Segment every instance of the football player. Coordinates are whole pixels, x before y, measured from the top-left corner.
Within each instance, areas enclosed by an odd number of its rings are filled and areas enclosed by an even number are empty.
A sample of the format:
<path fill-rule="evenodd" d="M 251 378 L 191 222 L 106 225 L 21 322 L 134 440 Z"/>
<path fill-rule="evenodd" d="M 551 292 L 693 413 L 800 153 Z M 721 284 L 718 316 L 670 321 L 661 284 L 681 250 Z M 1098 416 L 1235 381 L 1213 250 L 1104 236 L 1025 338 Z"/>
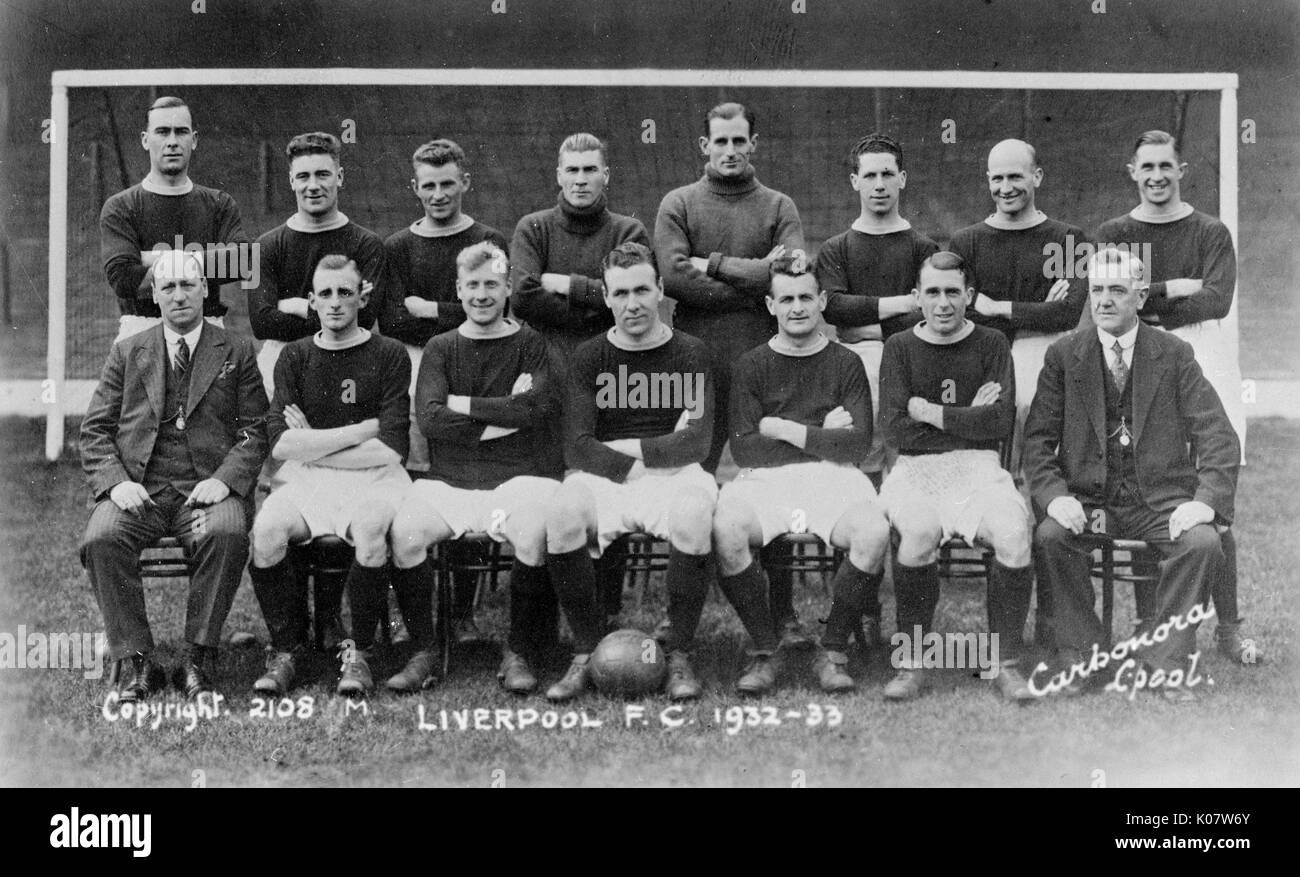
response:
<path fill-rule="evenodd" d="M 597 603 L 594 561 L 613 541 L 630 532 L 646 532 L 671 543 L 666 576 L 670 625 L 666 646 L 669 656 L 668 696 L 674 700 L 695 699 L 702 693 L 688 656 L 707 593 L 712 520 L 718 486 L 700 464 L 708 453 L 713 405 L 711 380 L 703 342 L 660 322 L 658 309 L 664 294 L 652 252 L 642 244 L 626 241 L 607 255 L 604 268 L 604 298 L 616 322 L 607 333 L 578 345 L 570 371 L 564 415 L 566 460 L 571 470 L 551 504 L 546 518 L 548 571 L 574 638 L 575 654 L 566 675 L 547 691 L 548 699 L 567 702 L 587 688 L 589 656 L 604 632 L 604 615 Z"/>
<path fill-rule="evenodd" d="M 886 341 L 882 363 L 881 422 L 889 448 L 899 456 L 882 487 L 881 499 L 899 539 L 893 570 L 899 632 L 912 636 L 918 627 L 925 633 L 932 629 L 939 593 L 937 550 L 944 539 L 957 534 L 971 544 L 991 545 L 995 555 L 987 575 L 989 632 L 998 637 L 1001 665 L 994 679 L 999 692 L 1012 701 L 1026 701 L 1034 698 L 1018 665 L 1033 581 L 1029 513 L 1009 473 L 1000 465 L 999 446 L 1011 438 L 1015 415 L 1015 385 L 1009 345 L 1004 334 L 966 319 L 966 311 L 976 296 L 976 285 L 963 258 L 943 250 L 923 262 L 915 292 L 924 321 Z M 910 699 L 920 694 L 928 681 L 925 670 L 904 658 L 884 692 L 889 699 Z"/>
<path fill-rule="evenodd" d="M 268 394 L 272 393 L 275 364 L 285 344 L 315 334 L 321 326 L 317 311 L 310 303 L 316 269 L 322 258 L 333 253 L 344 255 L 357 264 L 368 294 L 358 319 L 361 328 L 368 329 L 375 324 L 376 301 L 383 298 L 384 253 L 382 240 L 374 233 L 352 222 L 339 208 L 338 201 L 344 178 L 339 160 L 341 145 L 336 136 L 316 131 L 295 136 L 286 147 L 289 164 L 289 180 L 297 201 L 297 211 L 283 224 L 257 238 L 260 251 L 259 284 L 249 294 L 249 318 L 255 338 L 264 340 L 258 359 Z"/>
<path fill-rule="evenodd" d="M 1189 169 L 1173 136 L 1163 131 L 1148 131 L 1138 137 L 1128 171 L 1138 190 L 1140 203 L 1127 214 L 1102 223 L 1097 233 L 1097 240 L 1126 247 L 1140 257 L 1150 247 L 1150 280 L 1148 297 L 1140 315 L 1145 323 L 1170 331 L 1189 342 L 1206 376 L 1218 394 L 1241 444 L 1244 464 L 1246 421 L 1241 392 L 1241 375 L 1233 329 L 1223 326 L 1235 296 L 1236 256 L 1231 234 L 1221 221 L 1181 201 L 1181 181 Z M 1234 661 L 1249 665 L 1261 662 L 1261 651 L 1255 641 L 1242 639 L 1238 599 L 1236 545 L 1232 530 L 1221 533 L 1228 574 L 1212 579 L 1211 595 L 1218 618 L 1214 636 L 1219 651 Z M 1153 595 L 1139 588 L 1143 614 Z"/>
<path fill-rule="evenodd" d="M 485 241 L 466 248 L 457 256 L 457 293 L 467 319 L 459 327 L 435 337 L 426 345 L 416 386 L 416 413 L 422 433 L 437 451 L 430 454 L 429 476 L 414 482 L 398 510 L 391 531 L 395 591 L 417 649 L 403 671 L 386 681 L 388 689 L 413 692 L 426 685 L 433 674 L 431 604 L 434 577 L 427 560 L 427 547 L 470 533 L 484 533 L 515 548 L 510 578 L 510 633 L 498 680 L 509 692 L 531 693 L 538 683 L 527 659 L 539 650 L 539 622 L 544 625 L 550 587 L 544 566 L 546 550 L 545 505 L 560 485 L 556 479 L 545 477 L 547 421 L 559 413 L 546 344 L 539 334 L 505 315 L 510 292 L 508 259 L 502 248 Z"/>
<path fill-rule="evenodd" d="M 773 262 L 768 307 L 778 320 L 778 335 L 740 357 L 733 367 L 731 403 L 731 448 L 741 473 L 722 487 L 713 522 L 721 588 L 735 606 L 754 640 L 756 659 L 737 685 L 742 694 L 763 694 L 774 685 L 777 667 L 770 657 L 777 641 L 766 612 L 762 574 L 752 551 L 789 532 L 813 532 L 827 545 L 850 552 L 834 578 L 832 605 L 814 665 L 822 689 L 830 693 L 853 689 L 855 682 L 847 672 L 847 642 L 878 592 L 890 526 L 876 503 L 874 486 L 858 467 L 871 443 L 872 407 L 864 366 L 855 353 L 830 342 L 820 329 L 827 296 L 815 279 L 787 257 Z"/>
<path fill-rule="evenodd" d="M 360 268 L 346 255 L 332 254 L 322 258 L 314 273 L 309 303 L 321 327 L 316 334 L 287 344 L 275 366 L 275 387 L 268 432 L 271 454 L 285 463 L 277 476 L 281 485 L 269 495 L 253 523 L 251 579 L 273 642 L 264 675 L 255 682 L 256 691 L 281 696 L 292 686 L 297 658 L 306 644 L 307 594 L 302 580 L 288 572 L 287 547 L 325 535 L 337 535 L 355 546 L 355 560 L 347 576 L 354 647 L 345 647 L 338 694 L 359 695 L 374 689 L 368 655 L 387 594 L 388 535 L 398 499 L 411 482 L 402 465 L 409 439 L 409 360 L 400 342 L 374 334 L 359 326 L 359 315 L 368 303 Z"/>
<path fill-rule="evenodd" d="M 106 276 L 117 297 L 121 313 L 118 341 L 161 322 L 161 311 L 153 299 L 153 267 L 162 252 L 195 244 L 204 247 L 208 294 L 202 307 L 206 318 L 220 326 L 227 309 L 220 299 L 220 285 L 237 279 L 248 280 L 239 269 L 251 267 L 240 252 L 250 244 L 236 202 L 228 193 L 193 183 L 187 171 L 199 141 L 190 108 L 179 97 L 167 96 L 156 99 L 147 112 L 146 130 L 141 133 L 141 145 L 150 155 L 150 172 L 140 183 L 110 197 L 103 206 L 100 218 L 101 250 Z"/>

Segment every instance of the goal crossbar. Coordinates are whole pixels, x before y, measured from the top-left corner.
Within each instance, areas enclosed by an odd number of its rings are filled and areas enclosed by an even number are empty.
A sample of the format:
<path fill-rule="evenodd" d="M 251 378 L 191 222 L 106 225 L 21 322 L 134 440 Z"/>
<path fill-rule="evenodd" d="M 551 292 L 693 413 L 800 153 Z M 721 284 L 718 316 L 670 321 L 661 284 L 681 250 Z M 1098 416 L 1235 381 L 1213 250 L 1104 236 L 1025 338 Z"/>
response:
<path fill-rule="evenodd" d="M 82 87 L 385 86 L 844 88 L 1138 91 L 1219 91 L 1219 215 L 1236 245 L 1238 229 L 1237 74 L 1218 72 L 1158 73 L 1027 72 L 987 71 L 638 69 L 339 68 L 174 68 L 166 69 L 54 70 L 51 80 L 50 198 L 49 202 L 47 390 L 46 458 L 58 460 L 64 441 L 66 363 L 69 89 Z"/>

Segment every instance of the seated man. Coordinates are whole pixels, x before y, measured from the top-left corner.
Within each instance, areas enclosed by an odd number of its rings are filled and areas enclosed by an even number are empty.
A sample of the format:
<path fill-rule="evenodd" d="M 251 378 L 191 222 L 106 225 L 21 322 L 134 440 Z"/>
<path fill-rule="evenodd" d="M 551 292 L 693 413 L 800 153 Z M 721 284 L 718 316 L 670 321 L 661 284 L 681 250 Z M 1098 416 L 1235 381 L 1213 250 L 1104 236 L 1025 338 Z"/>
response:
<path fill-rule="evenodd" d="M 310 303 L 322 326 L 319 333 L 287 344 L 275 365 L 275 391 L 268 436 L 273 457 L 286 461 L 253 526 L 253 560 L 249 572 L 273 643 L 265 674 L 254 683 L 255 691 L 282 696 L 292 685 L 297 657 L 307 642 L 307 597 L 305 585 L 288 570 L 287 547 L 325 535 L 337 535 L 355 546 L 355 559 L 347 578 L 354 648 L 345 648 L 338 694 L 358 695 L 374 689 L 368 660 L 386 592 L 387 539 L 397 500 L 411 483 L 401 464 L 407 452 L 410 362 L 400 342 L 370 333 L 358 324 L 358 315 L 367 303 L 360 270 L 346 255 L 326 255 L 315 269 Z"/>
<path fill-rule="evenodd" d="M 626 241 L 608 254 L 604 266 L 604 300 L 615 316 L 614 328 L 579 345 L 574 354 L 565 409 L 565 458 L 571 469 L 547 514 L 547 568 L 574 637 L 575 656 L 565 676 L 546 692 L 551 701 L 569 701 L 587 688 L 589 656 L 604 632 L 605 618 L 597 599 L 593 556 L 598 556 L 616 539 L 630 532 L 646 532 L 671 543 L 666 579 L 671 630 L 665 647 L 669 653 L 668 696 L 674 700 L 697 699 L 702 691 L 687 658 L 707 594 L 711 530 L 717 486 L 700 464 L 708 453 L 711 436 L 713 395 L 703 343 L 662 323 L 657 312 L 664 293 L 651 251 L 642 244 Z"/>
<path fill-rule="evenodd" d="M 987 574 L 989 631 L 997 640 L 1001 662 L 995 682 L 1000 693 L 1010 700 L 1027 701 L 1034 697 L 1018 667 L 1033 581 L 1028 511 L 1009 473 L 1000 466 L 999 446 L 1011 438 L 1015 415 L 1014 376 L 1008 341 L 999 331 L 970 323 L 965 314 L 975 294 L 975 282 L 961 256 L 940 251 L 922 262 L 915 293 L 924 319 L 920 324 L 887 340 L 882 363 L 881 415 L 887 446 L 898 458 L 882 487 L 881 498 L 900 539 L 893 569 L 898 631 L 912 637 L 919 626 L 923 636 L 932 626 L 939 595 L 937 552 L 941 543 L 954 535 L 992 547 L 996 555 Z M 923 669 L 904 658 L 884 693 L 890 699 L 910 699 L 920 694 L 928 680 Z"/>
<path fill-rule="evenodd" d="M 864 365 L 854 352 L 829 341 L 820 329 L 827 298 L 811 274 L 794 271 L 790 259 L 774 260 L 767 308 L 777 317 L 778 333 L 771 341 L 742 355 L 734 365 L 731 386 L 731 449 L 741 473 L 721 490 L 714 518 L 714 538 L 720 573 L 719 586 L 741 613 L 759 656 L 737 687 L 745 694 L 762 694 L 774 685 L 776 667 L 769 658 L 777 643 L 767 612 L 763 573 L 752 552 L 788 532 L 813 532 L 827 545 L 850 551 L 834 580 L 832 605 L 815 665 L 822 689 L 829 692 L 851 690 L 855 683 L 846 671 L 848 638 L 859 626 L 865 610 L 876 601 L 889 535 L 888 523 L 874 501 L 875 488 L 858 466 L 870 450 L 873 417 Z M 756 617 L 745 617 L 749 606 Z"/>
<path fill-rule="evenodd" d="M 1146 265 L 1131 253 L 1111 248 L 1095 253 L 1089 264 L 1089 304 L 1093 323 L 1054 343 L 1048 350 L 1026 428 L 1025 470 L 1036 510 L 1043 516 L 1035 533 L 1040 575 L 1053 594 L 1054 626 L 1063 664 L 1070 664 L 1091 647 L 1110 639 L 1093 610 L 1090 552 L 1081 537 L 1099 508 L 1107 535 L 1145 540 L 1162 555 L 1156 612 L 1139 627 L 1137 658 L 1169 680 L 1158 689 L 1170 700 L 1193 700 L 1197 695 L 1186 682 L 1183 665 L 1196 650 L 1196 623 L 1189 623 L 1193 606 L 1206 604 L 1211 583 L 1225 574 L 1225 559 L 1215 523 L 1231 524 L 1241 447 L 1220 399 L 1198 365 L 1191 345 L 1176 336 L 1152 329 L 1138 319 L 1147 296 Z M 1065 673 L 1063 694 L 1079 694 L 1084 688 L 1076 667 Z"/>
<path fill-rule="evenodd" d="M 417 691 L 432 678 L 432 572 L 427 561 L 427 547 L 473 532 L 512 544 L 515 557 L 510 576 L 510 632 L 499 678 L 505 689 L 518 694 L 532 693 L 538 683 L 526 659 L 538 652 L 539 627 L 550 620 L 545 604 L 553 601 L 545 568 L 545 504 L 559 487 L 559 482 L 546 476 L 548 421 L 557 411 L 546 342 L 540 334 L 504 316 L 510 291 L 507 254 L 489 241 L 465 248 L 457 257 L 457 293 L 468 319 L 457 328 L 434 337 L 424 349 L 416 390 L 416 415 L 431 449 L 429 478 L 414 481 L 398 511 L 391 530 L 395 588 L 403 616 L 417 646 L 405 669 L 386 682 L 395 691 Z"/>
<path fill-rule="evenodd" d="M 154 647 L 139 570 L 140 550 L 166 534 L 181 538 L 191 557 L 190 593 L 186 614 L 187 657 L 183 669 L 183 690 L 191 698 L 211 689 L 210 676 L 223 625 L 240 582 L 248 551 L 247 523 L 255 481 L 266 454 L 266 401 L 251 341 L 204 322 L 202 307 L 209 290 L 199 255 L 181 250 L 161 254 L 152 268 L 153 298 L 163 323 L 114 344 L 81 428 L 81 457 L 96 502 L 80 550 L 104 619 L 112 660 L 128 661 L 120 678 L 120 700 L 130 703 L 151 696 L 156 674 L 150 655 Z"/>

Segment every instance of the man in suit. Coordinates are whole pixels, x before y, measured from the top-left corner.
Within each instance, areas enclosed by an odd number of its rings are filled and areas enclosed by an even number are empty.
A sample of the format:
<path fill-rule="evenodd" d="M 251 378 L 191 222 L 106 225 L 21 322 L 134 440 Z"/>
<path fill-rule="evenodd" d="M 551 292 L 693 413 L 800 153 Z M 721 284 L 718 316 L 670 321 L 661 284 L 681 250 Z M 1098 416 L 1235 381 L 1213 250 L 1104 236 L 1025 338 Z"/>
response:
<path fill-rule="evenodd" d="M 186 657 L 177 682 L 191 699 L 212 688 L 210 678 L 222 627 L 239 584 L 249 548 L 248 529 L 257 474 L 265 458 L 267 402 L 251 341 L 203 321 L 203 299 L 209 294 L 200 257 L 180 250 L 163 253 L 153 265 L 153 298 L 163 323 L 115 343 L 81 428 L 81 454 L 95 502 L 80 551 L 104 617 L 112 659 L 125 662 L 120 693 L 122 702 L 146 699 L 156 689 L 158 672 L 150 656 L 154 646 L 138 566 L 139 550 L 167 534 L 180 538 L 189 552 L 192 570 L 186 617 Z"/>
<path fill-rule="evenodd" d="M 1146 265 L 1130 252 L 1109 248 L 1095 254 L 1089 264 L 1089 305 L 1095 327 L 1084 327 L 1052 344 L 1047 353 L 1026 427 L 1024 469 L 1039 517 L 1035 540 L 1040 582 L 1051 591 L 1057 642 L 1064 664 L 1074 664 L 1060 678 L 1062 694 L 1079 694 L 1084 687 L 1078 658 L 1109 638 L 1094 611 L 1086 530 L 1103 530 L 1110 536 L 1147 540 L 1163 557 L 1155 614 L 1142 622 L 1131 657 L 1169 679 L 1160 692 L 1172 701 L 1196 698 L 1183 663 L 1195 656 L 1196 617 L 1204 615 L 1210 584 L 1225 573 L 1224 556 L 1215 524 L 1231 524 L 1241 448 L 1217 394 L 1203 374 L 1188 342 L 1141 324 L 1138 315 L 1148 296 Z"/>

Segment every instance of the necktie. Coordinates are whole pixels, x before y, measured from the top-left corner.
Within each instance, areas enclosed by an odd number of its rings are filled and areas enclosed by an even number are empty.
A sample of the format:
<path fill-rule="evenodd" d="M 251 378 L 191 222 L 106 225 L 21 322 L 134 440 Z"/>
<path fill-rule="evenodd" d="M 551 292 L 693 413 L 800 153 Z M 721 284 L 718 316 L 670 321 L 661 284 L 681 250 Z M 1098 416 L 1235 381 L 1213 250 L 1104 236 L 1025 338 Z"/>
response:
<path fill-rule="evenodd" d="M 1125 363 L 1123 355 L 1123 347 L 1118 339 L 1114 342 L 1113 350 L 1115 357 L 1114 361 L 1110 367 L 1112 378 L 1117 391 L 1122 393 L 1127 381 L 1129 373 L 1129 366 Z"/>
<path fill-rule="evenodd" d="M 178 345 L 177 354 L 175 360 L 175 366 L 177 373 L 183 375 L 187 372 L 190 362 L 190 350 L 187 342 L 182 336 L 178 341 Z"/>

